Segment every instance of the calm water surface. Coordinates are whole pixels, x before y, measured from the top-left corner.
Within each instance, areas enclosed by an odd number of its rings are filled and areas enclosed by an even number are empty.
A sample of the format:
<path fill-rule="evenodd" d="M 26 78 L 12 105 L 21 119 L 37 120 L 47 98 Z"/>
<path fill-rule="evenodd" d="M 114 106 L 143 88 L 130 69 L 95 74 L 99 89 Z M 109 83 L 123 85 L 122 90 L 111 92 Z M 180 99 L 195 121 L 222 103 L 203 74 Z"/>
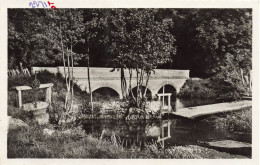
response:
<path fill-rule="evenodd" d="M 135 121 L 113 120 L 87 120 L 83 122 L 83 126 L 86 133 L 100 139 L 110 140 L 114 137 L 119 140 L 120 140 L 122 145 L 127 148 L 136 147 L 144 148 L 147 143 L 156 143 L 159 147 L 166 148 L 171 146 L 188 145 L 201 145 L 201 142 L 207 142 L 215 140 L 233 140 L 243 142 L 251 143 L 251 134 L 244 134 L 226 131 L 227 130 L 220 130 L 212 129 L 208 123 L 202 122 L 198 120 L 178 119 L 172 119 L 159 121 L 145 120 Z M 183 107 L 208 104 L 214 101 L 204 100 L 204 102 L 201 100 L 194 101 L 178 100 L 174 103 L 177 109 Z"/>

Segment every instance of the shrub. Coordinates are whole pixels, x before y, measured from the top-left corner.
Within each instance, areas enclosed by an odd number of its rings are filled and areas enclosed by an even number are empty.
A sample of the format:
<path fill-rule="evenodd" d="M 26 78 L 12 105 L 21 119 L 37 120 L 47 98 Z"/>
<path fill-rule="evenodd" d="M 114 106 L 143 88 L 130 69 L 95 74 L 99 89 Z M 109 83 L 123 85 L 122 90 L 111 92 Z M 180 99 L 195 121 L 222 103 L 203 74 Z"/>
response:
<path fill-rule="evenodd" d="M 98 116 L 101 112 L 102 107 L 101 103 L 95 102 L 93 104 L 93 110 L 91 113 L 91 105 L 89 101 L 84 100 L 82 103 L 81 110 L 81 112 L 82 116 L 87 115 L 91 115 Z"/>
<path fill-rule="evenodd" d="M 30 123 L 32 118 L 33 118 L 33 115 L 31 111 L 25 111 L 11 105 L 9 105 L 8 108 L 8 116 L 12 116 L 14 118 L 20 119 L 28 123 Z"/>
<path fill-rule="evenodd" d="M 39 80 L 41 84 L 49 83 L 53 83 L 54 85 L 52 89 L 52 103 L 49 109 L 50 119 L 51 123 L 58 123 L 58 122 L 62 116 L 62 114 L 67 111 L 64 109 L 64 105 L 66 92 L 66 87 L 65 80 L 60 73 L 57 74 L 51 73 L 47 71 L 42 71 L 37 73 L 37 79 Z M 8 105 L 16 106 L 17 108 L 17 95 L 15 90 L 12 90 L 12 87 L 17 86 L 30 85 L 34 79 L 34 75 L 30 76 L 32 77 L 21 75 L 14 77 L 9 77 L 8 80 Z M 75 84 L 74 87 L 74 103 L 76 104 L 81 103 L 81 101 L 89 99 L 85 92 L 81 91 L 80 87 Z M 27 91 L 22 91 L 23 103 L 35 102 L 35 93 L 32 89 Z M 37 101 L 44 101 L 45 99 L 45 89 L 41 89 L 37 91 L 38 98 L 37 96 Z"/>
<path fill-rule="evenodd" d="M 211 80 L 213 86 L 216 91 L 217 96 L 219 100 L 231 101 L 236 100 L 240 100 L 241 98 L 242 93 L 244 93 L 244 90 L 237 85 L 238 84 L 233 84 L 229 82 L 222 78 L 220 78 L 216 76 L 217 77 L 212 77 Z"/>
<path fill-rule="evenodd" d="M 18 86 L 30 85 L 34 79 L 34 76 L 30 76 L 22 75 L 23 74 L 19 75 L 12 77 L 13 76 L 9 77 L 8 78 L 8 90 L 10 90 L 13 88 L 11 87 Z"/>
<path fill-rule="evenodd" d="M 203 99 L 207 98 L 212 99 L 212 98 L 220 101 L 227 101 L 240 100 L 242 91 L 238 88 L 223 80 L 214 77 L 210 79 L 200 80 L 196 80 L 188 79 L 183 86 L 178 94 L 178 97 L 185 98 L 203 98 Z"/>
<path fill-rule="evenodd" d="M 211 81 L 206 79 L 207 80 L 196 80 L 188 79 L 183 86 L 178 94 L 179 97 L 186 98 L 216 98 L 216 93 L 215 89 L 214 89 Z"/>

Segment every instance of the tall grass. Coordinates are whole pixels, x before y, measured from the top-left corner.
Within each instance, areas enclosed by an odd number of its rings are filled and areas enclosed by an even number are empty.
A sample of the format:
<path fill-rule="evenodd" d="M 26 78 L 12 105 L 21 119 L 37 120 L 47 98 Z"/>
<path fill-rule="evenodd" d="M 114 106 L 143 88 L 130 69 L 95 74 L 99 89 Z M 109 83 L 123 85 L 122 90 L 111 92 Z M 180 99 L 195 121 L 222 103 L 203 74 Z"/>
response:
<path fill-rule="evenodd" d="M 147 144 L 145 149 L 141 150 L 138 148 L 127 149 L 122 146 L 119 141 L 105 141 L 94 138 L 92 136 L 86 135 L 84 131 L 79 127 L 74 128 L 70 128 L 69 131 L 63 132 L 61 130 L 57 130 L 53 135 L 43 135 L 43 129 L 47 127 L 48 128 L 53 129 L 53 126 L 40 126 L 31 124 L 29 128 L 21 128 L 17 130 L 13 130 L 9 131 L 8 136 L 8 158 L 175 158 L 179 159 L 202 158 L 239 158 L 239 156 L 219 152 L 214 150 L 201 147 L 197 146 L 178 146 L 166 149 L 159 149 L 156 143 L 151 144 Z"/>

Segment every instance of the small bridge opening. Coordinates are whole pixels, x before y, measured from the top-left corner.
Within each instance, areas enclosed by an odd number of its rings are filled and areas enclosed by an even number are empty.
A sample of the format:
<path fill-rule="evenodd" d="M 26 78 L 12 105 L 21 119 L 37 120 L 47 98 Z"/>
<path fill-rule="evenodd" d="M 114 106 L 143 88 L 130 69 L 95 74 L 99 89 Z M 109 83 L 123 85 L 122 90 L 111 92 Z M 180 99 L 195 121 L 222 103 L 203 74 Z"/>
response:
<path fill-rule="evenodd" d="M 113 89 L 109 87 L 102 87 L 100 88 L 99 88 L 93 91 L 93 100 L 96 101 L 104 100 L 108 101 L 113 100 L 119 100 L 120 98 L 120 97 L 118 93 L 118 92 Z"/>
<path fill-rule="evenodd" d="M 166 106 L 164 108 L 165 110 L 168 105 L 169 107 L 169 103 L 171 108 L 171 109 L 175 109 L 176 94 L 176 90 L 172 85 L 166 84 L 167 85 L 163 85 L 160 89 L 159 88 L 158 95 L 162 95 L 162 96 L 159 97 L 161 97 L 160 100 L 164 103 L 162 104 Z M 165 94 L 167 95 L 163 96 L 164 94 Z"/>
<path fill-rule="evenodd" d="M 152 99 L 152 95 L 151 91 L 147 88 L 146 96 L 148 100 L 151 100 Z M 137 87 L 135 87 L 133 88 L 132 89 L 133 94 L 136 98 L 137 94 Z M 146 92 L 145 91 L 145 87 L 144 86 L 140 86 L 142 93 Z M 129 93 L 130 98 L 131 97 L 131 93 Z"/>
<path fill-rule="evenodd" d="M 159 89 L 158 94 L 165 93 L 171 93 L 172 94 L 171 99 L 176 99 L 176 94 L 177 96 L 176 91 L 176 89 L 171 85 L 167 84 L 163 86 Z"/>

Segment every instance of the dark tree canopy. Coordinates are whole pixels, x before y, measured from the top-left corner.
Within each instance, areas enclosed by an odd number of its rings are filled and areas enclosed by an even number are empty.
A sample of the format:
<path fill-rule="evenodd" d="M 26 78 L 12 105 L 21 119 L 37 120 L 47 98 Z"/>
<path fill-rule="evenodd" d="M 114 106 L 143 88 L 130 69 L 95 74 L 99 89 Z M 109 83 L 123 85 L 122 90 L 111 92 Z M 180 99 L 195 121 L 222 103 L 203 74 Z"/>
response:
<path fill-rule="evenodd" d="M 73 52 L 80 55 L 87 54 L 87 46 L 91 55 L 90 66 L 103 67 L 113 67 L 114 64 L 107 62 L 114 60 L 116 55 L 116 50 L 120 50 L 126 52 L 131 50 L 140 51 L 147 55 L 150 39 L 156 40 L 156 36 L 160 29 L 167 24 L 172 26 L 167 27 L 168 36 L 173 36 L 174 41 L 172 47 L 176 52 L 170 54 L 170 60 L 165 63 L 157 64 L 158 68 L 179 69 L 187 69 L 191 70 L 191 76 L 206 77 L 210 77 L 224 73 L 231 69 L 229 63 L 235 64 L 233 68 L 243 69 L 246 74 L 252 67 L 251 61 L 252 55 L 252 13 L 251 9 L 153 9 L 124 9 L 120 10 L 104 9 L 80 9 L 85 28 L 85 30 L 80 36 L 85 42 L 80 42 L 73 47 Z M 56 29 L 51 29 L 53 11 L 40 9 L 8 9 L 8 68 L 15 68 L 21 61 L 25 67 L 38 66 L 53 66 L 62 65 L 61 55 L 57 41 L 59 37 Z M 143 29 L 142 42 L 149 41 L 140 46 L 139 40 L 129 42 L 126 35 L 132 35 L 141 36 L 133 28 L 130 21 L 137 21 L 142 18 L 136 14 L 141 12 L 154 17 L 142 17 L 150 19 L 150 21 L 142 21 L 152 24 L 151 20 L 154 20 L 154 26 L 147 25 L 150 29 Z M 86 61 L 83 55 L 79 57 L 77 66 L 86 66 Z M 116 43 L 117 37 L 125 37 L 126 42 Z M 66 13 L 59 19 L 66 19 L 68 13 Z M 153 34 L 148 31 L 153 28 L 157 31 Z M 136 26 L 146 27 L 139 22 Z M 91 27 L 87 24 L 91 21 Z M 56 9 L 62 12 L 63 9 Z M 92 38 L 87 42 L 88 37 Z M 131 49 L 134 45 L 135 49 Z M 53 22 L 54 26 L 57 23 Z M 161 27 L 156 29 L 156 26 Z"/>

